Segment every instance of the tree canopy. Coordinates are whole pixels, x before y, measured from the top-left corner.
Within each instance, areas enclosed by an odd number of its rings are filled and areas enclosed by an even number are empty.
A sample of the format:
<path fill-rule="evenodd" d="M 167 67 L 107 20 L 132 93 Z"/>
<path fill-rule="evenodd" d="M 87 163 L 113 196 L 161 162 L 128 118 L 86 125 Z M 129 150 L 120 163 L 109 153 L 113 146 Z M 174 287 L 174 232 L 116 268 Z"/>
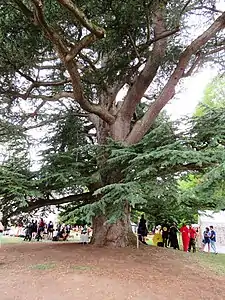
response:
<path fill-rule="evenodd" d="M 195 114 L 197 116 L 203 115 L 203 114 L 208 112 L 213 108 L 224 108 L 225 106 L 225 76 L 223 75 L 221 76 L 216 76 L 206 87 L 203 99 L 201 100 L 197 107 Z"/>
<path fill-rule="evenodd" d="M 215 0 L 191 1 L 140 0 L 116 1 L 29 0 L 11 0 L 0 3 L 0 99 L 2 143 L 14 141 L 22 143 L 17 155 L 13 149 L 7 156 L 1 167 L 2 179 L 1 206 L 7 217 L 20 211 L 28 211 L 45 205 L 70 203 L 67 208 L 73 215 L 74 209 L 82 207 L 84 213 L 95 220 L 96 228 L 102 228 L 102 236 L 109 235 L 100 245 L 123 240 L 119 245 L 127 245 L 128 221 L 124 216 L 129 214 L 128 205 L 144 211 L 151 208 L 153 212 L 160 209 L 193 206 L 191 195 L 184 199 L 180 193 L 179 180 L 191 173 L 208 172 L 211 168 L 223 164 L 224 112 L 217 107 L 204 114 L 187 121 L 186 129 L 181 131 L 179 125 L 171 122 L 161 111 L 176 94 L 182 82 L 205 64 L 215 64 L 219 72 L 224 66 L 224 42 L 225 13 L 218 8 Z M 30 134 L 40 129 L 43 139 L 35 140 L 43 146 L 39 170 L 32 171 L 32 162 L 28 158 L 24 164 L 19 161 L 34 142 Z M 214 200 L 209 201 L 199 200 L 198 207 L 213 207 Z M 115 230 L 115 226 L 121 226 L 121 230 Z M 112 232 L 120 235 L 115 237 Z"/>

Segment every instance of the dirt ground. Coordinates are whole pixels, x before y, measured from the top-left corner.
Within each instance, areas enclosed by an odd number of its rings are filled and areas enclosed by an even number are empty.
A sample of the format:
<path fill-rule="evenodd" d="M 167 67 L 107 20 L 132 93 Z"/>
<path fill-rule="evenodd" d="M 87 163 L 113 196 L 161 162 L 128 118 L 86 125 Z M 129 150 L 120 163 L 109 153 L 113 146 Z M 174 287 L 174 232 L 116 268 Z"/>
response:
<path fill-rule="evenodd" d="M 214 300 L 225 299 L 225 277 L 219 276 L 197 265 L 193 254 L 184 253 L 150 246 L 143 249 L 113 249 L 97 248 L 90 245 L 81 245 L 69 243 L 26 243 L 18 244 L 3 245 L 0 250 L 0 300 L 84 300 L 88 299 L 97 300 L 160 300 L 207 299 Z"/>

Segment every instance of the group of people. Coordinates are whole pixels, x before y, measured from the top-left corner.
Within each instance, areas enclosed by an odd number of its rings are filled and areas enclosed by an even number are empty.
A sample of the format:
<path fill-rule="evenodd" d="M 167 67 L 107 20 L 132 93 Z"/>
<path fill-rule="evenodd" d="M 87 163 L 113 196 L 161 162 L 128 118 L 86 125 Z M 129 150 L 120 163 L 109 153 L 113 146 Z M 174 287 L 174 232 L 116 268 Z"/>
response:
<path fill-rule="evenodd" d="M 169 226 L 169 224 L 165 223 L 161 225 L 162 241 L 162 246 L 165 247 L 171 247 L 175 249 L 179 249 L 179 244 L 177 236 L 178 231 L 179 231 L 175 223 L 172 224 L 172 226 Z"/>
<path fill-rule="evenodd" d="M 66 241 L 69 237 L 71 229 L 71 226 L 69 225 L 61 224 L 63 225 L 59 224 L 58 225 L 54 231 L 53 230 L 53 235 L 52 240 L 55 241 L 61 241 L 59 240 Z"/>
<path fill-rule="evenodd" d="M 51 220 L 48 224 L 44 222 L 43 218 L 41 218 L 39 222 L 36 219 L 35 221 L 33 220 L 30 222 L 28 222 L 25 228 L 25 234 L 24 241 L 31 241 L 32 239 L 36 239 L 37 241 L 42 240 L 45 236 L 47 239 L 51 239 L 53 238 L 54 226 L 53 222 Z"/>
<path fill-rule="evenodd" d="M 196 252 L 196 244 L 197 236 L 199 235 L 198 228 L 194 228 L 192 225 L 188 225 L 184 224 L 179 230 L 175 222 L 170 226 L 166 221 L 161 225 L 157 226 L 153 233 L 159 232 L 162 238 L 157 244 L 157 246 L 166 247 L 171 247 L 174 249 L 179 249 L 178 233 L 180 232 L 182 237 L 183 251 L 188 252 L 192 252 L 190 251 Z M 202 251 L 204 251 L 207 245 L 209 253 L 212 249 L 215 254 L 217 254 L 216 243 L 216 233 L 212 225 L 211 227 L 206 227 L 203 233 L 202 245 L 200 249 Z M 138 226 L 138 237 L 141 242 L 147 244 L 145 239 L 148 235 L 148 231 L 144 215 L 142 215 Z"/>
<path fill-rule="evenodd" d="M 202 249 L 201 249 L 203 252 L 207 244 L 208 247 L 208 253 L 212 249 L 215 254 L 217 254 L 216 243 L 216 233 L 213 227 L 214 226 L 209 226 L 211 227 L 206 227 L 204 232 L 203 232 Z"/>
<path fill-rule="evenodd" d="M 82 226 L 75 226 L 71 227 L 71 225 L 61 224 L 54 225 L 52 221 L 48 223 L 46 223 L 42 217 L 38 223 L 37 219 L 36 221 L 32 220 L 31 222 L 28 222 L 25 228 L 25 232 L 24 241 L 31 241 L 32 239 L 36 239 L 37 241 L 42 240 L 62 241 L 66 241 L 69 237 L 72 229 L 76 234 L 80 233 L 80 242 L 84 244 L 88 244 L 89 240 L 91 229 L 86 226 L 88 225 Z"/>
<path fill-rule="evenodd" d="M 63 225 L 59 224 L 58 226 L 54 226 L 53 222 L 51 220 L 49 223 L 45 223 L 42 217 L 38 223 L 37 219 L 36 221 L 33 220 L 26 225 L 24 241 L 31 241 L 32 239 L 36 239 L 37 241 L 45 239 L 56 241 L 60 240 L 61 239 L 65 241 L 69 237 L 70 231 L 70 225 Z"/>
<path fill-rule="evenodd" d="M 182 234 L 183 251 L 186 252 L 191 252 L 192 248 L 194 253 L 195 251 L 196 253 L 196 240 L 198 232 L 195 228 L 192 227 L 192 225 L 187 226 L 186 224 L 182 224 L 184 225 L 180 228 L 181 236 Z"/>
<path fill-rule="evenodd" d="M 191 251 L 192 247 L 193 248 L 193 252 L 196 252 L 196 239 L 198 232 L 190 225 L 189 227 L 184 224 L 183 225 L 180 230 L 181 234 L 182 234 L 183 250 L 186 252 Z M 206 227 L 203 233 L 202 245 L 201 246 L 200 251 L 204 251 L 206 246 L 208 246 L 208 251 L 210 254 L 211 248 L 215 254 L 217 254 L 216 243 L 216 233 L 212 225 L 211 227 Z"/>
<path fill-rule="evenodd" d="M 167 247 L 171 247 L 175 249 L 179 249 L 179 244 L 177 235 L 179 231 L 179 230 L 174 222 L 171 226 L 166 222 L 165 221 L 162 225 L 158 225 L 153 231 L 153 234 L 157 233 L 160 234 L 160 239 L 157 243 L 157 246 L 169 248 Z M 146 220 L 144 219 L 144 215 L 142 215 L 138 226 L 138 235 L 139 239 L 142 243 L 147 244 L 145 240 L 148 234 L 148 228 L 147 230 Z"/>

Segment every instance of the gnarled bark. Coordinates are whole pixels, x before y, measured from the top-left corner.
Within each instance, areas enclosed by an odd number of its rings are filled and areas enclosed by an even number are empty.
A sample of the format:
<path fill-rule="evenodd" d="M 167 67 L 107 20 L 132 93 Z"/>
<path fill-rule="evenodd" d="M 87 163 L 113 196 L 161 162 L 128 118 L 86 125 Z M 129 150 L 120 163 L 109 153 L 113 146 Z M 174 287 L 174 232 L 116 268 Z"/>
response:
<path fill-rule="evenodd" d="M 120 247 L 125 247 L 136 244 L 136 238 L 132 230 L 130 220 L 130 212 L 129 205 L 130 204 L 126 203 L 124 209 L 124 216 L 120 219 L 119 219 L 113 224 L 107 222 L 107 218 L 103 215 L 100 215 L 93 218 L 93 235 L 91 243 L 97 246 L 102 246 L 115 247 L 113 248 Z"/>

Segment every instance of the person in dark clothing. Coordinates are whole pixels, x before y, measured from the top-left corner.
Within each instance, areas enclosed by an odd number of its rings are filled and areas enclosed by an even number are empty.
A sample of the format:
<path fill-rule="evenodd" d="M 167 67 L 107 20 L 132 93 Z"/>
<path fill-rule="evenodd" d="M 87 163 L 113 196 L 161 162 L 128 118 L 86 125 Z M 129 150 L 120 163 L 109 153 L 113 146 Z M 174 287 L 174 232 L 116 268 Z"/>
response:
<path fill-rule="evenodd" d="M 63 239 L 65 242 L 67 240 L 70 234 L 71 227 L 69 226 L 71 225 L 66 225 L 66 227 L 64 229 L 65 233 Z"/>
<path fill-rule="evenodd" d="M 0 222 L 0 234 L 2 234 L 4 230 L 4 227 L 1 221 Z"/>
<path fill-rule="evenodd" d="M 58 234 L 61 230 L 62 225 L 59 223 L 56 228 L 56 229 L 58 232 Z"/>
<path fill-rule="evenodd" d="M 138 237 L 139 239 L 142 243 L 147 245 L 146 240 L 145 242 L 145 237 L 147 237 L 148 232 L 146 224 L 146 220 L 144 219 L 144 215 L 142 215 L 138 226 Z"/>
<path fill-rule="evenodd" d="M 210 241 L 211 247 L 215 254 L 218 254 L 216 247 L 216 233 L 213 227 L 214 226 L 210 226 Z"/>
<path fill-rule="evenodd" d="M 193 253 L 197 252 L 196 251 L 196 238 L 197 234 L 195 229 L 191 226 L 193 225 L 189 225 L 189 230 L 190 238 L 188 251 L 191 252 L 191 249 L 193 249 Z"/>
<path fill-rule="evenodd" d="M 37 223 L 37 219 L 36 221 L 32 220 L 32 238 L 35 238 L 37 234 L 37 230 L 38 226 Z"/>
<path fill-rule="evenodd" d="M 208 253 L 210 253 L 210 231 L 208 227 L 206 227 L 204 232 L 203 233 L 202 247 L 202 251 L 204 251 L 206 245 L 208 245 Z"/>
<path fill-rule="evenodd" d="M 163 243 L 164 247 L 166 247 L 167 249 L 168 245 L 169 231 L 170 228 L 167 222 L 166 221 L 163 225 L 162 223 L 162 235 Z"/>
<path fill-rule="evenodd" d="M 48 238 L 48 239 L 52 239 L 53 237 L 54 226 L 52 221 L 50 221 L 47 228 Z"/>
<path fill-rule="evenodd" d="M 41 238 L 41 241 L 43 239 L 42 235 L 44 231 L 45 224 L 43 218 L 41 218 L 38 226 L 37 236 L 36 237 L 36 238 L 38 242 Z"/>
<path fill-rule="evenodd" d="M 178 249 L 179 251 L 179 245 L 177 235 L 178 231 L 179 231 L 175 223 L 173 223 L 173 224 L 170 228 L 169 233 L 169 237 L 170 247 L 173 247 L 173 249 Z"/>
<path fill-rule="evenodd" d="M 32 237 L 32 223 L 28 223 L 25 230 L 25 234 L 24 241 L 31 241 Z"/>

